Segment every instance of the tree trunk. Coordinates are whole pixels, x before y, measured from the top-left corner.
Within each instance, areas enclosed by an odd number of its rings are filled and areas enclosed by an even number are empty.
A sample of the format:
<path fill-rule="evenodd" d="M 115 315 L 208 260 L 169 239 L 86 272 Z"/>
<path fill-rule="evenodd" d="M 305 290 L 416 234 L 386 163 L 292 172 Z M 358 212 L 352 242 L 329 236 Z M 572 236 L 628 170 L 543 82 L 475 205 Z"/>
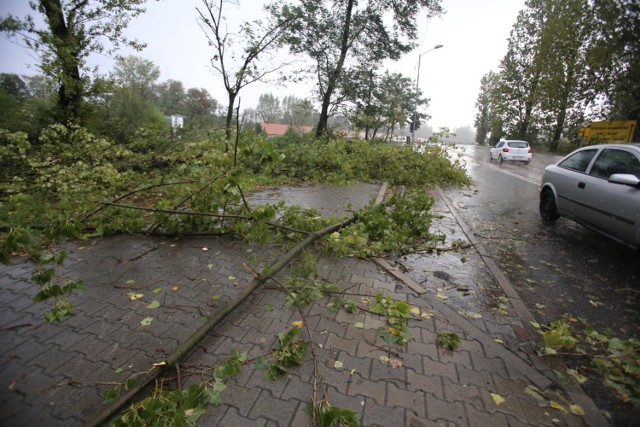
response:
<path fill-rule="evenodd" d="M 60 62 L 61 72 L 61 76 L 58 82 L 58 104 L 64 116 L 67 121 L 75 121 L 79 114 L 83 95 L 80 71 L 80 62 L 77 56 L 78 46 L 78 40 L 71 32 L 65 21 L 62 6 L 60 0 L 40 0 L 40 6 L 45 14 L 49 28 L 53 36 L 56 55 Z"/>
<path fill-rule="evenodd" d="M 575 60 L 573 63 L 569 64 L 566 78 L 560 107 L 556 116 L 556 123 L 554 127 L 552 139 L 549 146 L 550 152 L 556 152 L 558 147 L 560 138 L 565 124 L 567 108 L 571 91 L 571 88 L 574 84 L 574 76 Z"/>
<path fill-rule="evenodd" d="M 228 104 L 225 125 L 225 133 L 227 141 L 231 140 L 232 135 L 233 117 L 235 99 L 238 93 L 233 91 L 228 91 Z M 227 148 L 228 150 L 228 145 Z"/>
<path fill-rule="evenodd" d="M 355 0 L 349 0 L 347 6 L 345 14 L 345 20 L 342 34 L 341 47 L 341 52 L 339 60 L 333 72 L 330 74 L 325 93 L 323 95 L 321 112 L 316 132 L 316 138 L 320 137 L 327 131 L 328 117 L 328 113 L 332 94 L 339 78 L 341 74 L 349 46 L 349 41 L 351 21 L 354 3 Z"/>

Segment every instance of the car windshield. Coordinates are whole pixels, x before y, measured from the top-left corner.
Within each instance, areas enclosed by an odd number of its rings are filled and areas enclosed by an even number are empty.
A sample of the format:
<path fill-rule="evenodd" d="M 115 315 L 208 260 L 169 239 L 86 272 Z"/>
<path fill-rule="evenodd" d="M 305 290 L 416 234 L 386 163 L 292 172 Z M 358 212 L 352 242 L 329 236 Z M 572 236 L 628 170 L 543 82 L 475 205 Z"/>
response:
<path fill-rule="evenodd" d="M 523 141 L 512 141 L 508 143 L 509 146 L 513 148 L 528 148 L 529 144 L 527 142 Z"/>
<path fill-rule="evenodd" d="M 558 165 L 564 168 L 570 169 L 581 172 L 585 172 L 591 161 L 597 151 L 595 148 L 590 150 L 586 150 L 580 151 L 574 154 L 567 158 Z"/>

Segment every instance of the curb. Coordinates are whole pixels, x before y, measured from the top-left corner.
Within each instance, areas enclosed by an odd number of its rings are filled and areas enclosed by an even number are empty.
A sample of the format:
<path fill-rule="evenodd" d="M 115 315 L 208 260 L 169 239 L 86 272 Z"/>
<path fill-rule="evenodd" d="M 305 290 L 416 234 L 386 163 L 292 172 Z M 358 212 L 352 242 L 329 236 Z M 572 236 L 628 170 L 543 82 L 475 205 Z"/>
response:
<path fill-rule="evenodd" d="M 475 234 L 469 225 L 465 223 L 458 212 L 453 205 L 445 196 L 441 188 L 437 186 L 436 191 L 454 217 L 456 221 L 476 250 L 489 270 L 508 297 L 518 315 L 525 322 L 525 326 L 530 321 L 535 321 L 534 317 L 522 300 L 510 281 L 504 274 L 481 242 L 476 238 Z M 578 404 L 584 409 L 585 413 L 583 418 L 587 425 L 592 426 L 610 426 L 610 424 L 592 400 L 575 380 L 569 376 L 567 380 L 559 385 L 564 388 L 573 402 Z M 566 364 L 559 358 L 552 361 L 551 368 L 557 371 L 566 372 L 567 368 Z"/>

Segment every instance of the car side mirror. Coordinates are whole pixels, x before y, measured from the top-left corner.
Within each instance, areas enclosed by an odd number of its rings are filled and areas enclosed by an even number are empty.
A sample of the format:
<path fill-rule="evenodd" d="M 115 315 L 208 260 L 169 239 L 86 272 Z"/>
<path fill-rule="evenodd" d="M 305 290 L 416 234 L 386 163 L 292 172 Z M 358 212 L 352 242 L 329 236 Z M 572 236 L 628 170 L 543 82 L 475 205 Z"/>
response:
<path fill-rule="evenodd" d="M 640 179 L 632 174 L 614 174 L 609 177 L 608 182 L 616 184 L 626 185 L 635 188 L 640 189 Z"/>

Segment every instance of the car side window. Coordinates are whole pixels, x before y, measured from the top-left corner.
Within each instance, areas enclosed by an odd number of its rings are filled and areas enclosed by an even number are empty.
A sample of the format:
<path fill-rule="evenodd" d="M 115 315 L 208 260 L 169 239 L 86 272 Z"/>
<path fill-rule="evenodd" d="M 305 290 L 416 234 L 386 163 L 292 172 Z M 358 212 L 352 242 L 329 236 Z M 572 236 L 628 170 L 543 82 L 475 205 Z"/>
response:
<path fill-rule="evenodd" d="M 503 146 L 504 142 L 500 142 L 494 147 L 499 148 L 501 148 Z"/>
<path fill-rule="evenodd" d="M 591 161 L 597 152 L 597 149 L 587 150 L 580 151 L 567 158 L 559 164 L 559 166 L 565 168 L 573 170 L 580 172 L 585 172 Z"/>
<path fill-rule="evenodd" d="M 639 178 L 640 178 L 640 161 L 631 153 L 625 150 L 611 149 L 604 149 L 596 160 L 589 175 L 607 179 L 614 174 L 632 174 Z"/>

